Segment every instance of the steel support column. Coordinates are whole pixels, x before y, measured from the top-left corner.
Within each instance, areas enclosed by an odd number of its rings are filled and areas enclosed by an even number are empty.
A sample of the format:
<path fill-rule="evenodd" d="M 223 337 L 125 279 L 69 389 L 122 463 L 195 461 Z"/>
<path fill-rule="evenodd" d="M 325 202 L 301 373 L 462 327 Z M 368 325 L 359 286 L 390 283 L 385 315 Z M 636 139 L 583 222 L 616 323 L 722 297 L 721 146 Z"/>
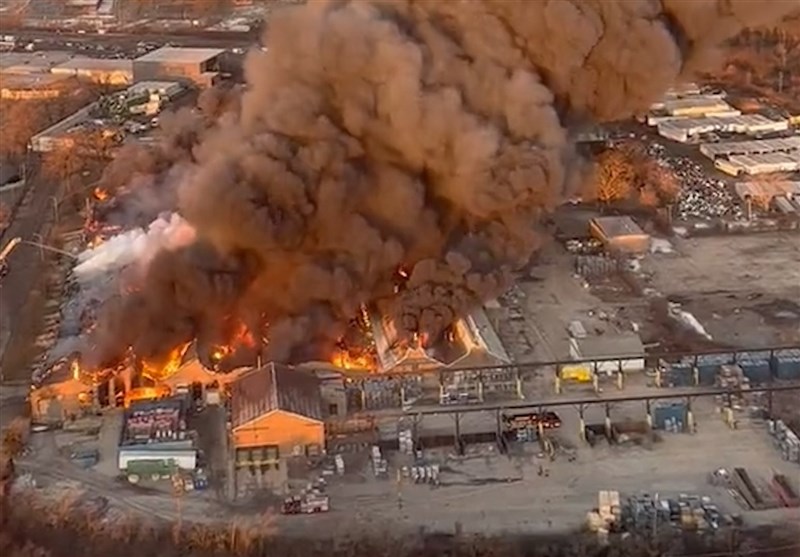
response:
<path fill-rule="evenodd" d="M 455 447 L 457 455 L 464 455 L 464 449 L 461 437 L 461 429 L 460 425 L 461 419 L 461 412 L 456 412 L 452 415 L 454 416 L 455 434 Z"/>
<path fill-rule="evenodd" d="M 695 433 L 695 425 L 694 416 L 692 408 L 692 403 L 693 397 L 686 397 L 687 410 L 686 423 L 686 428 L 688 433 Z"/>
<path fill-rule="evenodd" d="M 581 440 L 586 441 L 587 439 L 586 430 L 585 413 L 586 405 L 581 404 L 577 406 L 579 417 L 579 436 Z"/>

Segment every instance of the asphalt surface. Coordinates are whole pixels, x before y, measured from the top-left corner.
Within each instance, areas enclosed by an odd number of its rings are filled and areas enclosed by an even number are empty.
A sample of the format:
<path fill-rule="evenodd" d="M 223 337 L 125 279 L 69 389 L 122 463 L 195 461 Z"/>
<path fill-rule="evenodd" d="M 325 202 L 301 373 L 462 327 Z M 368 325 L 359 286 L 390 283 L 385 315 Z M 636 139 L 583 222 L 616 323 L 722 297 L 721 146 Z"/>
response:
<path fill-rule="evenodd" d="M 0 282 L 0 304 L 2 316 L 0 320 L 0 376 L 3 380 L 20 379 L 20 370 L 6 369 L 6 349 L 10 346 L 13 335 L 23 329 L 24 313 L 31 291 L 38 281 L 44 266 L 38 250 L 23 244 L 14 249 L 7 257 L 8 272 Z M 40 179 L 38 164 L 33 160 L 30 165 L 25 194 L 13 214 L 11 224 L 0 237 L 0 245 L 4 245 L 13 238 L 19 237 L 25 240 L 33 240 L 36 234 L 44 235 L 43 230 L 53 219 L 52 197 L 56 195 L 58 188 L 52 181 Z"/>
<path fill-rule="evenodd" d="M 52 30 L 34 29 L 4 29 L 3 34 L 12 35 L 22 44 L 38 41 L 36 49 L 51 48 L 68 43 L 110 47 L 134 46 L 138 43 L 153 43 L 161 46 L 169 44 L 176 46 L 218 48 L 246 48 L 258 43 L 258 36 L 253 32 L 248 33 L 219 31 L 169 32 L 159 33 L 150 31 L 140 32 L 109 32 L 101 34 L 87 32 L 83 34 L 75 32 L 57 32 Z"/>

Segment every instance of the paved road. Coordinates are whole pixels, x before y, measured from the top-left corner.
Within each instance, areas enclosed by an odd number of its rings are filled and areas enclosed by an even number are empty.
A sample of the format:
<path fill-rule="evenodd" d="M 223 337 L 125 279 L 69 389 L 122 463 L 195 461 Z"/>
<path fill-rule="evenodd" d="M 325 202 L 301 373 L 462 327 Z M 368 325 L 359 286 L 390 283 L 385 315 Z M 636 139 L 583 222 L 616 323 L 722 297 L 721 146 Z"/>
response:
<path fill-rule="evenodd" d="M 184 33 L 171 31 L 163 33 L 149 32 L 125 32 L 115 33 L 109 32 L 105 34 L 65 32 L 57 33 L 51 30 L 35 29 L 4 29 L 3 33 L 15 36 L 20 43 L 30 42 L 36 40 L 42 41 L 38 46 L 63 44 L 67 42 L 76 43 L 84 43 L 92 45 L 115 46 L 142 42 L 163 45 L 168 43 L 177 46 L 220 48 L 248 47 L 258 42 L 258 35 L 253 32 L 247 33 L 218 31 L 197 31 Z"/>
<path fill-rule="evenodd" d="M 0 304 L 4 318 L 0 323 L 0 380 L 28 379 L 21 375 L 22 370 L 8 368 L 6 362 L 6 350 L 12 341 L 12 336 L 25 327 L 25 310 L 31 291 L 38 281 L 43 265 L 39 251 L 26 245 L 19 245 L 7 258 L 9 272 L 0 282 Z M 0 243 L 3 245 L 15 236 L 32 241 L 36 234 L 43 234 L 43 230 L 52 220 L 53 214 L 52 197 L 57 193 L 57 184 L 39 178 L 37 165 L 31 163 L 24 196 L 12 217 L 12 223 L 0 237 Z"/>

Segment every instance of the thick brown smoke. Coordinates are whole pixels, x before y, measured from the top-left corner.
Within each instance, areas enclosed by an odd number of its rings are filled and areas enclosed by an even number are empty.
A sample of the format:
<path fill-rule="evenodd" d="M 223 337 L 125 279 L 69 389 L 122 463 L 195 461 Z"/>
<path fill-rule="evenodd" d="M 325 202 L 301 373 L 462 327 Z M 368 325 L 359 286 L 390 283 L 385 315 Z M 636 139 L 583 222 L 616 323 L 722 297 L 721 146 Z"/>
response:
<path fill-rule="evenodd" d="M 104 331 L 103 357 L 119 354 L 128 344 L 145 357 L 166 352 L 178 342 L 219 329 L 223 321 L 236 314 L 249 323 L 268 323 L 268 357 L 290 360 L 308 356 L 330 344 L 363 303 L 378 304 L 395 314 L 404 331 L 434 338 L 475 301 L 498 294 L 536 249 L 539 214 L 557 204 L 571 188 L 572 157 L 568 130 L 575 123 L 621 119 L 644 109 L 676 80 L 706 63 L 716 46 L 742 28 L 775 20 L 797 7 L 794 1 L 722 0 L 400 0 L 316 1 L 275 14 L 265 40 L 268 50 L 251 52 L 246 67 L 248 86 L 234 117 L 221 117 L 210 131 L 204 120 L 192 117 L 145 172 L 163 172 L 164 159 L 191 166 L 178 191 L 178 209 L 197 229 L 203 244 L 157 258 L 138 294 L 115 300 L 98 329 Z M 401 266 L 412 271 L 403 291 L 395 295 L 396 273 Z M 221 105 L 208 100 L 212 114 Z"/>

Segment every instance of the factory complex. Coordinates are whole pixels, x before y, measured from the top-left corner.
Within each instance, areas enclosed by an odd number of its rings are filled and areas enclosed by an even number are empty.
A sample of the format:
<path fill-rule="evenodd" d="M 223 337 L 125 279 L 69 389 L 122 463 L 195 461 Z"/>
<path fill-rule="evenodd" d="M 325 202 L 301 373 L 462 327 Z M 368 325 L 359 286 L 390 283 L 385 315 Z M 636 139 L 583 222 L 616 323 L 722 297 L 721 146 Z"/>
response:
<path fill-rule="evenodd" d="M 20 202 L 20 213 L 47 212 L 49 232 L 13 232 L 43 268 L 40 317 L 32 326 L 24 402 L 32 427 L 31 451 L 19 456 L 19 468 L 37 490 L 82 484 L 114 509 L 194 525 L 258 517 L 257 531 L 273 526 L 308 537 L 350 524 L 407 531 L 554 533 L 566 529 L 608 537 L 667 531 L 712 537 L 766 520 L 767 513 L 800 513 L 800 241 L 800 132 L 788 111 L 744 100 L 738 89 L 691 83 L 678 85 L 636 118 L 568 131 L 576 151 L 598 172 L 586 172 L 587 188 L 531 217 L 516 215 L 483 230 L 480 215 L 453 210 L 419 168 L 410 170 L 411 183 L 438 204 L 427 209 L 457 253 L 428 254 L 439 241 L 398 240 L 407 228 L 378 220 L 385 207 L 357 206 L 351 230 L 371 229 L 380 241 L 350 268 L 333 236 L 320 233 L 311 219 L 330 215 L 314 187 L 347 193 L 351 174 L 365 183 L 396 163 L 390 152 L 372 167 L 370 148 L 338 144 L 353 128 L 315 105 L 310 124 L 292 112 L 307 136 L 279 128 L 279 113 L 248 114 L 257 85 L 199 91 L 232 81 L 224 48 L 185 48 L 168 45 L 135 56 L 100 59 L 58 51 L 12 52 L 0 57 L 0 97 L 9 100 L 59 99 L 77 83 L 92 83 L 93 102 L 30 138 L 26 163 L 52 163 L 108 142 L 98 167 L 120 152 L 131 163 L 84 172 L 71 208 L 44 194 L 33 208 Z M 239 214 L 254 209 L 253 221 L 215 230 L 205 218 Z M 236 236 L 267 226 L 277 247 L 240 241 Z M 294 180 L 273 184 L 271 174 L 278 167 Z M 508 180 L 530 180 L 538 174 L 520 171 Z M 296 227 L 305 245 L 287 244 Z M 326 150 L 308 145 L 320 133 Z M 290 255 L 285 268 L 269 257 Z M 202 44 L 232 45 L 223 36 Z"/>

